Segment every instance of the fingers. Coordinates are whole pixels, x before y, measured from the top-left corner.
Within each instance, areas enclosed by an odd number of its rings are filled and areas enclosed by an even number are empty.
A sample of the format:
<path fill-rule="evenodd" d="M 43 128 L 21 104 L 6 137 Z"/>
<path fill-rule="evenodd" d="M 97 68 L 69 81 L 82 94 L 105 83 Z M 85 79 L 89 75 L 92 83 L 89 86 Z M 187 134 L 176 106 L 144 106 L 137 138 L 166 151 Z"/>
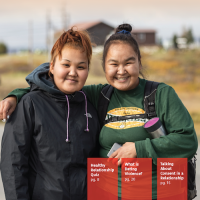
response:
<path fill-rule="evenodd" d="M 110 158 L 118 158 L 118 159 L 117 163 L 116 161 L 113 161 L 113 164 L 117 164 L 119 166 L 121 165 L 122 166 L 124 162 L 121 158 L 136 158 L 137 156 L 135 145 L 135 143 L 133 142 L 126 142 L 124 145 L 111 154 Z"/>
<path fill-rule="evenodd" d="M 2 105 L 0 101 L 0 120 L 4 119 L 3 118 Z"/>
<path fill-rule="evenodd" d="M 3 112 L 3 120 L 8 120 L 7 119 L 7 117 L 8 113 L 7 115 L 9 107 L 8 103 L 4 103 Z M 4 122 L 5 122 L 6 121 L 4 121 Z"/>
<path fill-rule="evenodd" d="M 122 159 L 120 157 L 118 161 L 118 166 L 121 166 L 122 162 Z"/>
<path fill-rule="evenodd" d="M 122 161 L 122 159 L 117 157 L 116 158 L 118 159 L 113 159 L 112 162 L 114 165 L 120 166 Z"/>
<path fill-rule="evenodd" d="M 118 149 L 114 152 L 111 154 L 109 158 L 113 158 L 117 156 L 119 151 L 120 151 L 121 148 Z"/>
<path fill-rule="evenodd" d="M 4 123 L 6 120 L 6 114 L 7 112 L 5 108 L 5 100 L 2 100 L 0 103 L 0 118 Z"/>
<path fill-rule="evenodd" d="M 112 159 L 112 164 L 114 165 L 118 165 L 118 159 Z"/>
<path fill-rule="evenodd" d="M 9 118 L 9 117 L 13 112 L 15 110 L 16 106 L 12 106 L 9 110 L 8 108 L 7 117 L 8 120 Z"/>
<path fill-rule="evenodd" d="M 120 147 L 119 149 L 112 153 L 110 157 L 109 156 L 109 161 L 112 160 L 112 163 L 115 165 L 120 166 L 121 164 L 121 159 L 119 155 Z M 116 159 L 111 159 L 113 158 L 118 158 Z"/>
<path fill-rule="evenodd" d="M 125 169 L 125 160 L 123 158 L 123 161 L 121 163 L 121 168 L 124 169 Z"/>
<path fill-rule="evenodd" d="M 125 169 L 125 160 L 121 158 L 117 157 L 114 157 L 117 159 L 110 158 L 109 157 L 107 161 L 110 162 L 111 160 L 112 164 L 119 166 L 121 166 L 122 169 Z"/>
<path fill-rule="evenodd" d="M 10 97 L 6 98 L 7 99 L 1 101 L 0 104 L 0 118 L 3 122 L 7 122 L 6 121 L 14 110 L 15 110 L 16 104 L 16 97 Z"/>

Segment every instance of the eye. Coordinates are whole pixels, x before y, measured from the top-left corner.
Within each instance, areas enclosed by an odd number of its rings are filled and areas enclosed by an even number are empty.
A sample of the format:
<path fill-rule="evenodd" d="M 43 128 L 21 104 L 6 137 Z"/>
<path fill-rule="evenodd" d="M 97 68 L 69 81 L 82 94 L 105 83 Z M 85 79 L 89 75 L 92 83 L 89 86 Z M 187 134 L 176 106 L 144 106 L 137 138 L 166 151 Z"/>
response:
<path fill-rule="evenodd" d="M 62 64 L 66 67 L 69 67 L 71 65 L 67 64 Z"/>
<path fill-rule="evenodd" d="M 78 69 L 84 69 L 86 68 L 82 66 L 78 66 Z"/>

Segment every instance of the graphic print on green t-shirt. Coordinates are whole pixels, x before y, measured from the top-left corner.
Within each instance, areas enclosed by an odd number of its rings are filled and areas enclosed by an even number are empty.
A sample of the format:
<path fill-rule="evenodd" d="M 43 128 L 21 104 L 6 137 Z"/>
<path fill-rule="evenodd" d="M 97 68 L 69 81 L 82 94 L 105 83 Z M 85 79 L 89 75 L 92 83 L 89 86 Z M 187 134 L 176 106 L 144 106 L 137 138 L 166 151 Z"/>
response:
<path fill-rule="evenodd" d="M 121 120 L 114 122 L 107 123 L 105 126 L 109 128 L 118 129 L 125 129 L 142 126 L 149 120 L 145 119 L 127 119 L 125 120 Z M 123 116 L 132 115 L 143 114 L 146 112 L 143 109 L 135 107 L 121 107 L 119 108 L 115 108 L 107 112 L 106 119 L 106 120 L 112 117 L 116 117 Z"/>

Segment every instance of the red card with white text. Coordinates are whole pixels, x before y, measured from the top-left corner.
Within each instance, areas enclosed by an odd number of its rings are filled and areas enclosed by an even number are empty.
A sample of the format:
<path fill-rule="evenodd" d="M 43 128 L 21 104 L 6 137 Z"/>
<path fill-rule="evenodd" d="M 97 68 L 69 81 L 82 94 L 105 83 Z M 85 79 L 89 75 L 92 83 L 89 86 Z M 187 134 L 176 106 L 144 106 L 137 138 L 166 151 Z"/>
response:
<path fill-rule="evenodd" d="M 118 200 L 118 166 L 112 163 L 118 163 L 118 159 L 116 158 L 88 158 L 87 163 L 87 185 L 88 183 L 87 190 L 87 200 Z"/>
<path fill-rule="evenodd" d="M 188 163 L 187 158 L 158 158 L 157 161 L 157 200 L 187 200 L 187 161 Z"/>
<path fill-rule="evenodd" d="M 122 181 L 122 187 L 121 191 L 122 195 L 122 200 L 130 199 L 139 200 L 152 200 L 152 159 L 150 158 L 123 158 L 122 161 L 122 173 L 121 177 Z"/>

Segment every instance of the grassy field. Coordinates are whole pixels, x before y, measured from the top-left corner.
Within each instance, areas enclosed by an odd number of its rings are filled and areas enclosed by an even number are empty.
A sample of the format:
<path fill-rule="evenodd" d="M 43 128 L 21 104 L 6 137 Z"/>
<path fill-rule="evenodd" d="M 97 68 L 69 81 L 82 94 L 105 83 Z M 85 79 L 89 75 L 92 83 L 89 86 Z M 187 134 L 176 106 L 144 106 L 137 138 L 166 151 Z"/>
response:
<path fill-rule="evenodd" d="M 142 62 L 144 70 L 144 73 L 147 79 L 154 80 L 160 82 L 164 82 L 170 85 L 174 88 L 193 118 L 195 124 L 195 128 L 198 135 L 200 138 L 200 69 L 200 51 L 184 51 L 180 52 L 172 51 L 168 52 L 161 50 L 150 54 L 142 52 Z M 16 88 L 23 88 L 28 86 L 24 78 L 35 68 L 42 63 L 49 61 L 47 55 L 36 55 L 22 54 L 20 55 L 6 55 L 0 56 L 0 101 L 4 97 L 11 91 Z M 92 84 L 105 83 L 107 82 L 104 76 L 104 73 L 101 66 L 101 54 L 95 54 L 92 59 L 89 76 L 87 80 L 86 85 Z"/>

